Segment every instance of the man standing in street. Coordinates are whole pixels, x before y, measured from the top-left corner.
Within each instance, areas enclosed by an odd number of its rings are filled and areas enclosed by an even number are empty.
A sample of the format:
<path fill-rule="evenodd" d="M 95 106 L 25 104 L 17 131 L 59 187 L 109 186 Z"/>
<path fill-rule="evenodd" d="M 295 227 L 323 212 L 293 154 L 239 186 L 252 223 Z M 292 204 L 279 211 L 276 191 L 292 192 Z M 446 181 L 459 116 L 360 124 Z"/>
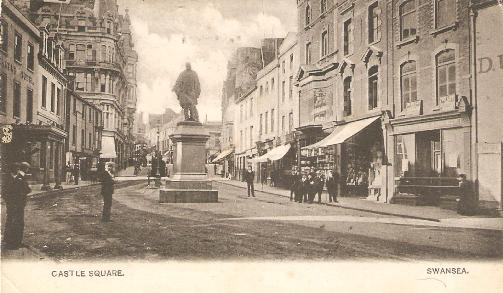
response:
<path fill-rule="evenodd" d="M 74 184 L 77 185 L 78 185 L 80 175 L 80 171 L 79 160 L 77 160 L 77 161 L 74 165 L 73 170 Z"/>
<path fill-rule="evenodd" d="M 7 213 L 4 234 L 4 244 L 5 249 L 12 249 L 12 250 L 20 248 L 22 245 L 24 226 L 24 212 L 27 196 L 31 191 L 26 179 L 26 174 L 29 170 L 30 166 L 26 161 L 18 165 L 14 163 L 10 174 L 5 177 L 5 182 L 3 182 L 4 188 L 2 194 L 6 203 L 6 211 Z"/>
<path fill-rule="evenodd" d="M 330 170 L 326 181 L 327 191 L 329 195 L 329 202 L 335 201 L 333 202 L 337 203 L 338 201 L 337 202 L 338 184 L 338 179 L 339 181 L 338 174 L 334 171 Z"/>
<path fill-rule="evenodd" d="M 294 196 L 295 191 L 297 187 L 298 183 L 300 180 L 299 175 L 296 169 L 292 169 L 291 179 L 290 184 L 290 201 L 292 201 Z"/>
<path fill-rule="evenodd" d="M 322 174 L 320 170 L 317 171 L 316 181 L 315 179 L 316 192 L 318 195 L 318 203 L 321 203 L 321 198 L 325 181 L 324 175 Z"/>
<path fill-rule="evenodd" d="M 105 166 L 105 171 L 102 176 L 101 181 L 101 195 L 103 196 L 103 200 L 104 206 L 103 204 L 102 222 L 110 222 L 111 211 L 112 201 L 112 196 L 114 192 L 114 164 L 111 162 L 107 162 Z"/>
<path fill-rule="evenodd" d="M 249 166 L 247 171 L 245 173 L 245 178 L 247 185 L 247 187 L 248 197 L 253 196 L 251 197 L 255 197 L 254 192 L 254 182 L 255 172 L 253 171 L 251 166 Z"/>

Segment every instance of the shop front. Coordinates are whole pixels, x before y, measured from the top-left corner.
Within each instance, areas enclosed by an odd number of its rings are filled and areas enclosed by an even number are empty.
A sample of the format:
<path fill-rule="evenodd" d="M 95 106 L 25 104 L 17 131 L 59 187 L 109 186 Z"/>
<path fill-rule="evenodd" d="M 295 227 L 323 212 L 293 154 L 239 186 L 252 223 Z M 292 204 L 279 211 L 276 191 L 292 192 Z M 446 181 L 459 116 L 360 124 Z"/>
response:
<path fill-rule="evenodd" d="M 216 157 L 212 162 L 214 164 L 219 164 L 220 167 L 217 167 L 217 173 L 221 175 L 222 177 L 229 178 L 234 171 L 234 149 L 232 148 L 228 148 L 230 149 L 226 149 L 219 153 Z"/>
<path fill-rule="evenodd" d="M 381 188 L 383 183 L 382 168 L 384 161 L 384 156 L 383 137 L 380 116 L 376 116 L 341 124 L 336 125 L 331 133 L 323 139 L 302 149 L 302 160 L 309 161 L 309 166 L 321 171 L 326 174 L 330 170 L 337 172 L 340 176 L 340 192 L 341 196 L 350 196 L 367 197 L 372 200 L 383 201 L 381 194 Z"/>
<path fill-rule="evenodd" d="M 389 122 L 393 130 L 393 142 L 394 146 L 393 159 L 393 168 L 394 178 L 393 187 L 394 193 L 392 203 L 414 200 L 414 204 L 435 205 L 447 205 L 450 201 L 453 206 L 457 195 L 457 176 L 464 173 L 469 181 L 472 177 L 471 170 L 471 136 L 470 119 L 464 108 L 450 113 L 441 113 L 422 117 L 393 119 Z"/>
<path fill-rule="evenodd" d="M 271 149 L 271 150 L 261 156 L 251 159 L 250 162 L 258 167 L 260 177 L 258 182 L 269 185 L 274 186 L 280 186 L 284 180 L 281 180 L 282 172 L 281 173 L 282 160 L 287 158 L 287 154 L 289 154 L 291 150 L 291 143 L 286 143 L 288 144 L 281 145 Z"/>

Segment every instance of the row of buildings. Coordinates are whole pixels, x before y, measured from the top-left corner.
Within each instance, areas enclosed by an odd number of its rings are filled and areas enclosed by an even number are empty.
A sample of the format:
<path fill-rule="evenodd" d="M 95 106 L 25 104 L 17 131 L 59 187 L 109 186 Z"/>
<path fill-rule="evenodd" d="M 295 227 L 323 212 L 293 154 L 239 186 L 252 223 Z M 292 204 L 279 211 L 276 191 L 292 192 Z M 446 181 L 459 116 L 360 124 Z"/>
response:
<path fill-rule="evenodd" d="M 1 73 L 0 122 L 2 126 L 2 162 L 8 164 L 13 161 L 22 160 L 31 163 L 32 181 L 42 183 L 44 189 L 60 186 L 61 171 L 66 163 L 79 164 L 82 178 L 92 177 L 96 170 L 99 159 L 115 161 L 120 169 L 125 167 L 134 147 L 133 129 L 136 106 L 136 71 L 137 55 L 134 50 L 129 17 L 118 14 L 118 6 L 115 0 L 101 0 L 89 1 L 81 0 L 53 1 L 31 0 L 3 0 L 1 15 Z"/>
<path fill-rule="evenodd" d="M 500 46 L 503 42 L 503 34 L 493 34 L 494 28 L 503 26 L 502 7 L 492 0 L 392 0 L 388 1 L 346 0 L 297 0 L 298 16 L 298 32 L 276 39 L 264 39 L 258 48 L 238 48 L 228 64 L 228 75 L 223 87 L 222 102 L 222 150 L 216 161 L 223 165 L 226 175 L 240 179 L 242 170 L 252 165 L 257 171 L 257 180 L 266 180 L 273 173 L 279 178 L 287 178 L 293 167 L 305 171 L 311 167 L 327 171 L 336 170 L 342 177 L 341 193 L 348 195 L 363 195 L 380 202 L 397 202 L 404 195 L 400 186 L 405 182 L 434 194 L 442 194 L 446 186 L 455 186 L 458 174 L 467 174 L 481 203 L 501 208 L 503 119 L 497 113 L 503 110 L 503 66 Z"/>

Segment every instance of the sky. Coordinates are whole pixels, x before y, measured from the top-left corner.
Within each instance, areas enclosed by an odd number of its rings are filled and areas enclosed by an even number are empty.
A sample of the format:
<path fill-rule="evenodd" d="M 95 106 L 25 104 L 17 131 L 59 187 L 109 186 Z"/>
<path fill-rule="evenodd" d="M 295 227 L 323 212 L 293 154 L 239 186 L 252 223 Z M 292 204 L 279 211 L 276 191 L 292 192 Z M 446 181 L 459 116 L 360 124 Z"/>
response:
<path fill-rule="evenodd" d="M 135 47 L 139 58 L 137 72 L 138 111 L 160 114 L 167 106 L 178 112 L 181 108 L 172 89 L 179 73 L 185 69 L 185 63 L 190 62 L 193 68 L 198 74 L 202 90 L 198 103 L 199 116 L 201 120 L 217 121 L 221 119 L 220 101 L 222 88 L 227 72 L 227 62 L 236 48 L 246 46 L 258 47 L 262 38 L 273 37 L 285 37 L 288 32 L 296 31 L 297 21 L 296 0 L 117 0 L 122 14 L 127 7 L 130 16 Z"/>

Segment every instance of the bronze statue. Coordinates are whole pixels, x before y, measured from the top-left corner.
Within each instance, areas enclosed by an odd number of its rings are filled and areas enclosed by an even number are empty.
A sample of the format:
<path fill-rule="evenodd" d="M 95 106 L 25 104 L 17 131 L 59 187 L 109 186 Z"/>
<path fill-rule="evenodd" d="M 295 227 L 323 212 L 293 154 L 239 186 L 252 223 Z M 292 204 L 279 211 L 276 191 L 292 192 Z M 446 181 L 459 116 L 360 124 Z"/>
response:
<path fill-rule="evenodd" d="M 198 112 L 196 107 L 199 96 L 201 91 L 198 76 L 196 72 L 192 70 L 190 63 L 186 63 L 186 70 L 179 75 L 173 90 L 176 94 L 185 116 L 185 121 L 195 121 L 199 122 Z"/>

